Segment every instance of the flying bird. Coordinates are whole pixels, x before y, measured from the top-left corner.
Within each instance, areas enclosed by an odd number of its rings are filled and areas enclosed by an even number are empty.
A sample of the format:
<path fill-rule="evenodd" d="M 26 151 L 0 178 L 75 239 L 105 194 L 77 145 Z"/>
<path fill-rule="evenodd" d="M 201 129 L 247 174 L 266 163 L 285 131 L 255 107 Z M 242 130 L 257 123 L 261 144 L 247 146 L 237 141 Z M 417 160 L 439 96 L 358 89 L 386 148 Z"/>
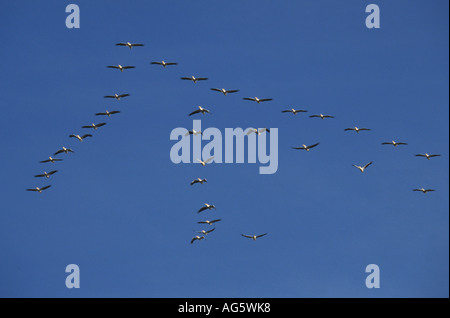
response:
<path fill-rule="evenodd" d="M 92 123 L 91 125 L 82 126 L 82 128 L 94 128 L 92 129 L 97 130 L 98 128 L 103 126 L 107 124 L 106 123 L 102 123 L 96 124 Z"/>
<path fill-rule="evenodd" d="M 165 68 L 166 66 L 177 65 L 179 64 L 175 62 L 168 62 L 162 61 L 160 62 L 152 62 L 149 64 L 156 65 L 160 65 L 164 67 Z"/>
<path fill-rule="evenodd" d="M 205 230 L 198 231 L 196 232 L 204 235 L 206 235 L 215 230 L 215 228 L 212 229 L 207 231 Z"/>
<path fill-rule="evenodd" d="M 51 162 L 53 163 L 57 161 L 63 161 L 63 159 L 58 159 L 50 157 L 49 158 L 49 159 L 41 161 L 40 162 L 40 163 L 44 163 Z"/>
<path fill-rule="evenodd" d="M 210 90 L 219 92 L 224 93 L 222 94 L 226 96 L 228 93 L 232 93 L 239 92 L 239 90 L 227 90 L 223 88 L 219 89 L 220 88 L 211 88 Z"/>
<path fill-rule="evenodd" d="M 304 144 L 303 143 L 302 147 L 292 147 L 292 149 L 303 150 L 305 150 L 309 152 L 310 150 L 311 149 L 315 147 L 321 143 L 315 143 L 315 144 L 308 146 Z"/>
<path fill-rule="evenodd" d="M 270 98 L 263 98 L 261 99 L 257 97 L 250 98 L 246 97 L 247 98 L 243 98 L 243 100 L 255 101 L 256 102 L 259 104 L 262 102 L 268 101 L 272 101 L 274 99 Z"/>
<path fill-rule="evenodd" d="M 136 67 L 134 66 L 123 66 L 119 64 L 120 65 L 114 66 L 116 65 L 111 66 L 107 66 L 107 68 L 119 69 L 122 73 L 124 71 L 122 70 L 128 69 L 132 69 Z"/>
<path fill-rule="evenodd" d="M 192 245 L 194 241 L 199 240 L 199 241 L 205 239 L 205 237 L 203 236 L 196 236 L 191 239 L 191 243 Z"/>
<path fill-rule="evenodd" d="M 114 45 L 119 46 L 126 46 L 130 48 L 130 50 L 133 46 L 134 47 L 144 46 L 144 44 L 136 43 L 125 42 L 127 43 L 118 43 Z"/>
<path fill-rule="evenodd" d="M 197 178 L 193 180 L 190 184 L 191 185 L 198 183 L 202 184 L 208 181 L 206 180 L 208 179 L 205 179 Z"/>
<path fill-rule="evenodd" d="M 296 109 L 292 108 L 292 109 L 280 111 L 283 113 L 291 113 L 295 115 L 298 113 L 307 112 L 307 110 Z"/>
<path fill-rule="evenodd" d="M 193 130 L 188 131 L 185 135 L 185 136 L 192 135 L 196 135 L 194 136 L 201 134 L 199 135 L 203 135 L 204 134 L 200 131 L 197 131 L 193 129 Z"/>
<path fill-rule="evenodd" d="M 365 169 L 373 163 L 372 161 L 370 162 L 363 166 L 363 167 L 352 164 L 354 165 L 351 165 L 357 168 L 363 173 Z"/>
<path fill-rule="evenodd" d="M 400 145 L 407 145 L 409 144 L 402 142 L 398 142 L 392 141 L 390 142 L 383 142 L 382 145 L 394 145 L 392 146 L 396 147 Z"/>
<path fill-rule="evenodd" d="M 323 119 L 328 118 L 335 118 L 334 116 L 328 115 L 319 114 L 315 115 L 308 116 L 311 118 L 319 118 Z"/>
<path fill-rule="evenodd" d="M 419 189 L 413 189 L 413 191 L 419 191 L 424 193 L 425 194 L 428 192 L 432 192 L 437 190 L 431 189 L 417 188 Z"/>
<path fill-rule="evenodd" d="M 32 191 L 42 193 L 42 191 L 43 191 L 51 187 L 51 185 L 47 185 L 49 186 L 41 187 L 43 188 L 38 187 L 31 189 L 26 189 L 26 191 Z"/>
<path fill-rule="evenodd" d="M 263 233 L 265 234 L 257 235 L 247 235 L 241 234 L 241 236 L 248 238 L 252 238 L 250 239 L 255 240 L 260 237 L 267 235 L 269 233 Z"/>
<path fill-rule="evenodd" d="M 197 78 L 194 76 L 190 76 L 192 77 L 181 77 L 182 80 L 190 80 L 194 82 L 195 83 L 197 83 L 197 81 L 207 80 L 209 79 L 205 77 L 201 77 Z"/>
<path fill-rule="evenodd" d="M 414 156 L 419 157 L 424 157 L 428 159 L 429 160 L 434 157 L 441 156 L 440 154 L 431 154 L 431 155 L 427 153 L 423 154 L 417 154 Z"/>
<path fill-rule="evenodd" d="M 212 225 L 214 223 L 221 221 L 221 219 L 217 219 L 213 220 L 209 221 L 210 220 L 200 221 L 196 223 L 200 224 L 205 224 Z"/>
<path fill-rule="evenodd" d="M 266 132 L 270 133 L 270 129 L 266 128 L 262 128 L 258 130 L 258 129 L 253 128 L 249 128 L 248 133 L 247 131 L 246 135 L 250 135 L 252 133 L 256 133 L 258 136 L 262 134 L 262 133 L 268 131 Z"/>
<path fill-rule="evenodd" d="M 352 127 L 354 128 L 347 128 L 343 130 L 346 131 L 356 131 L 354 132 L 359 133 L 361 131 L 369 131 L 372 129 L 364 128 Z"/>
<path fill-rule="evenodd" d="M 210 113 L 210 111 L 200 106 L 198 106 L 198 109 L 194 111 L 187 115 L 190 116 L 194 114 L 201 113 L 204 115 L 206 113 Z"/>
<path fill-rule="evenodd" d="M 112 95 L 107 95 L 103 97 L 106 98 L 116 98 L 114 99 L 119 100 L 124 97 L 130 96 L 130 94 L 116 94 Z"/>
<path fill-rule="evenodd" d="M 207 159 L 208 160 L 203 161 L 199 159 L 196 160 L 202 164 L 202 166 L 204 166 L 211 161 L 214 157 L 214 156 Z"/>
<path fill-rule="evenodd" d="M 75 138 L 79 140 L 80 142 L 84 141 L 82 140 L 88 137 L 92 137 L 92 135 L 90 134 L 85 134 L 82 136 L 74 134 L 69 135 L 70 138 Z"/>
<path fill-rule="evenodd" d="M 47 172 L 49 173 L 45 172 L 42 174 L 35 175 L 34 177 L 43 177 L 48 178 L 55 173 L 59 171 L 58 170 L 54 170 L 49 172 Z"/>
<path fill-rule="evenodd" d="M 197 213 L 204 212 L 202 211 L 208 210 L 215 209 L 217 208 L 213 205 L 207 204 L 209 203 L 204 203 L 204 206 L 203 207 L 199 209 Z"/>
<path fill-rule="evenodd" d="M 55 156 L 61 153 L 63 153 L 68 154 L 69 152 L 74 153 L 74 151 L 72 149 L 63 147 L 62 148 L 54 153 Z"/>
<path fill-rule="evenodd" d="M 107 109 L 105 112 L 101 112 L 94 114 L 97 116 L 102 116 L 102 115 L 110 117 L 111 115 L 116 114 L 121 112 L 119 111 L 113 111 L 109 112 Z"/>

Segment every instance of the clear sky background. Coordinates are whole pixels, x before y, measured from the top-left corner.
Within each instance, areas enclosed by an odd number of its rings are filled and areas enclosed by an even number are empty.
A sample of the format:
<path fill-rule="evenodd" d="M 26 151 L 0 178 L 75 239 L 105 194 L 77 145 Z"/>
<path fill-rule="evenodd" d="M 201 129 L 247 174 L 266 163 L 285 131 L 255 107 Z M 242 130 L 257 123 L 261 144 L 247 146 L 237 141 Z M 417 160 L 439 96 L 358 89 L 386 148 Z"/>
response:
<path fill-rule="evenodd" d="M 81 11 L 80 30 L 65 27 L 67 1 L 12 1 L 2 3 L 0 37 L 2 41 L 0 140 L 2 175 L 0 190 L 0 297 L 449 297 L 449 93 L 448 1 L 205 1 L 76 1 Z M 274 175 L 259 175 L 259 164 L 172 164 L 168 153 L 175 142 L 168 138 L 174 127 L 192 128 L 192 119 L 202 119 L 202 128 L 269 127 L 279 129 L 279 168 Z M 381 271 L 381 289 L 370 289 L 365 287 L 365 266 L 376 263 Z M 367 29 L 365 7 L 372 2 L 380 5 L 381 29 Z M 81 289 L 67 289 L 65 267 L 74 262 L 81 270 Z M 189 244 L 196 230 L 209 229 L 196 221 L 222 217 L 206 240 Z M 64 145 L 76 153 L 59 155 L 65 161 L 54 164 L 39 163 Z M 209 80 L 195 84 L 179 80 L 180 76 L 207 76 Z M 240 89 L 239 93 L 225 96 L 209 90 L 213 87 Z M 200 104 L 211 110 L 211 115 L 186 116 Z M 80 126 L 102 121 L 109 123 L 97 131 L 85 131 Z M 142 42 L 146 46 L 132 49 L 113 45 L 121 41 Z M 112 118 L 99 118 L 93 115 L 106 109 L 123 111 Z M 108 64 L 136 65 L 135 69 L 122 72 L 106 68 Z M 60 171 L 47 181 L 32 176 L 55 168 Z M 257 104 L 241 99 L 254 96 L 274 98 L 272 102 Z M 312 152 L 296 151 L 290 147 L 321 142 Z M 281 114 L 281 110 L 293 107 L 309 110 L 305 115 Z M 119 101 L 104 99 L 104 94 L 128 93 L 132 96 Z M 163 68 L 148 63 L 161 60 L 179 62 L 179 66 Z M 80 143 L 68 135 L 90 132 L 95 136 Z M 24 189 L 48 184 L 53 186 L 40 195 Z M 307 118 L 316 112 L 334 115 L 336 119 L 324 120 Z M 205 201 L 217 205 L 217 210 L 196 213 Z M 395 140 L 410 143 L 403 147 L 381 146 L 381 142 Z M 413 155 L 426 152 L 443 154 L 429 161 Z M 344 128 L 356 126 L 372 128 L 363 133 L 344 132 Z M 370 161 L 375 162 L 362 175 L 352 164 L 363 165 Z M 190 186 L 190 181 L 197 177 L 208 178 L 208 184 Z M 418 187 L 433 188 L 438 191 L 425 195 L 411 190 Z M 239 235 L 267 233 L 255 242 Z"/>

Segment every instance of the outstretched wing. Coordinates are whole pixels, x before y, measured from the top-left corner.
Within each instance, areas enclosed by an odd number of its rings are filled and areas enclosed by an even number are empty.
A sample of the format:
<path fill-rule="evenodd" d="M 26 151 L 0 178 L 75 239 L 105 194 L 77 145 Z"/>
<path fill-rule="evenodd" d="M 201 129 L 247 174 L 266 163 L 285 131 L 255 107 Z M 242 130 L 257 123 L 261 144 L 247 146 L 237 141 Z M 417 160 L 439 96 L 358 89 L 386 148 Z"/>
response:
<path fill-rule="evenodd" d="M 373 162 L 374 161 L 372 161 L 368 163 L 363 167 L 364 169 L 371 165 Z"/>
<path fill-rule="evenodd" d="M 202 112 L 200 110 L 196 110 L 187 115 L 190 116 L 194 114 Z"/>
<path fill-rule="evenodd" d="M 90 134 L 84 134 L 84 135 L 80 137 L 83 139 L 87 137 L 92 137 L 92 135 Z"/>
<path fill-rule="evenodd" d="M 308 146 L 309 149 L 310 147 L 310 149 L 315 147 L 321 143 L 318 143 L 320 142 L 316 143 L 312 145 Z"/>
<path fill-rule="evenodd" d="M 256 238 L 258 238 L 266 235 L 269 233 L 263 233 L 265 234 L 257 235 Z"/>
<path fill-rule="evenodd" d="M 213 156 L 209 158 L 205 161 L 205 163 L 209 163 L 212 159 L 213 161 L 214 156 Z"/>
<path fill-rule="evenodd" d="M 241 236 L 248 238 L 253 238 L 253 236 L 252 236 L 241 234 Z"/>
<path fill-rule="evenodd" d="M 266 99 L 262 99 L 258 100 L 261 102 L 270 101 L 274 100 L 271 98 L 264 98 Z"/>
<path fill-rule="evenodd" d="M 122 94 L 117 96 L 120 98 L 130 96 L 130 94 Z"/>

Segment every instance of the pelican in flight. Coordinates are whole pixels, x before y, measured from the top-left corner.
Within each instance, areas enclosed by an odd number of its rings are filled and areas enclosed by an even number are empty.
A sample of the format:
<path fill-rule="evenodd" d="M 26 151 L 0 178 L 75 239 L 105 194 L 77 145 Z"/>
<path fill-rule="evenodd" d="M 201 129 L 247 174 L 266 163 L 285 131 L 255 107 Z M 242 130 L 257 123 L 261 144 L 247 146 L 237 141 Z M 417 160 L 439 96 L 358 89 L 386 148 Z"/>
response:
<path fill-rule="evenodd" d="M 55 173 L 59 171 L 57 170 L 53 170 L 53 171 L 46 173 L 48 172 L 45 172 L 42 174 L 35 175 L 34 177 L 43 177 L 48 178 Z"/>
<path fill-rule="evenodd" d="M 346 131 L 356 131 L 354 132 L 359 133 L 361 131 L 369 131 L 372 129 L 364 128 L 352 127 L 354 128 L 347 128 L 343 130 Z"/>
<path fill-rule="evenodd" d="M 208 220 L 196 222 L 199 224 L 205 224 L 212 225 L 214 223 L 221 221 L 221 219 L 217 219 L 213 220 L 210 220 L 212 221 Z"/>
<path fill-rule="evenodd" d="M 199 241 L 205 239 L 205 237 L 203 236 L 196 236 L 191 239 L 191 243 L 192 245 L 194 241 L 199 240 Z"/>
<path fill-rule="evenodd" d="M 247 235 L 241 234 L 241 236 L 248 238 L 250 238 L 255 241 L 256 241 L 257 238 L 267 235 L 269 233 L 263 233 L 265 234 L 257 235 Z"/>
<path fill-rule="evenodd" d="M 40 162 L 40 163 L 44 163 L 51 162 L 53 163 L 57 161 L 63 161 L 63 159 L 58 159 L 50 157 L 49 158 L 49 159 L 41 161 Z"/>
<path fill-rule="evenodd" d="M 107 95 L 103 97 L 106 98 L 116 98 L 114 99 L 119 100 L 124 97 L 130 96 L 130 94 L 116 94 L 112 95 Z"/>
<path fill-rule="evenodd" d="M 317 115 L 312 115 L 308 117 L 313 118 L 319 118 L 323 119 L 328 118 L 335 118 L 334 116 L 328 115 L 319 114 Z"/>
<path fill-rule="evenodd" d="M 190 80 L 194 82 L 195 83 L 197 83 L 197 81 L 207 80 L 209 79 L 205 77 L 201 77 L 197 78 L 194 76 L 190 76 L 192 77 L 181 77 L 182 80 Z"/>
<path fill-rule="evenodd" d="M 423 154 L 417 154 L 414 156 L 419 157 L 424 157 L 428 159 L 429 161 L 430 159 L 431 158 L 441 156 L 440 154 L 431 154 L 431 155 L 427 153 Z"/>
<path fill-rule="evenodd" d="M 194 111 L 187 115 L 190 116 L 194 114 L 200 113 L 204 114 L 206 113 L 210 113 L 210 111 L 200 106 L 198 106 L 198 109 Z"/>
<path fill-rule="evenodd" d="M 205 202 L 203 207 L 199 209 L 197 213 L 198 213 L 202 212 L 206 210 L 216 209 L 217 208 L 213 205 L 206 203 Z"/>
<path fill-rule="evenodd" d="M 203 135 L 204 134 L 200 131 L 197 131 L 193 129 L 193 130 L 188 131 L 185 135 L 186 136 L 190 135 L 194 135 L 195 136 L 201 134 L 199 135 Z"/>
<path fill-rule="evenodd" d="M 126 46 L 130 48 L 130 50 L 133 46 L 134 47 L 144 46 L 144 44 L 136 43 L 124 42 L 126 43 L 118 43 L 114 45 L 119 46 Z"/>
<path fill-rule="evenodd" d="M 370 162 L 363 166 L 363 167 L 352 164 L 354 165 L 351 165 L 358 169 L 363 173 L 365 169 L 373 163 L 372 161 Z"/>
<path fill-rule="evenodd" d="M 220 88 L 211 88 L 210 90 L 219 92 L 224 93 L 222 94 L 226 96 L 228 93 L 232 93 L 239 92 L 239 90 L 227 90 L 223 88 L 219 89 Z"/>
<path fill-rule="evenodd" d="M 215 228 L 212 229 L 207 231 L 205 230 L 197 231 L 197 233 L 201 234 L 206 235 L 215 230 Z"/>
<path fill-rule="evenodd" d="M 296 109 L 292 108 L 292 109 L 280 111 L 283 113 L 291 113 L 295 115 L 298 113 L 307 112 L 307 110 Z"/>
<path fill-rule="evenodd" d="M 315 147 L 321 143 L 315 143 L 315 144 L 308 146 L 304 144 L 303 143 L 302 147 L 292 147 L 292 149 L 303 150 L 305 150 L 309 152 L 310 150 L 311 149 Z"/>
<path fill-rule="evenodd" d="M 179 64 L 175 62 L 168 62 L 162 61 L 160 62 L 152 62 L 149 64 L 156 65 L 161 65 L 165 68 L 166 66 L 177 65 Z"/>
<path fill-rule="evenodd" d="M 116 65 L 111 66 L 107 66 L 107 68 L 119 69 L 122 73 L 124 71 L 122 70 L 128 69 L 132 69 L 136 67 L 134 66 L 123 66 L 119 64 L 120 65 L 114 66 Z"/>
<path fill-rule="evenodd" d="M 191 185 L 198 183 L 202 184 L 208 181 L 206 180 L 208 179 L 205 179 L 197 178 L 193 180 L 190 184 Z"/>
<path fill-rule="evenodd" d="M 51 185 L 46 186 L 41 188 L 37 187 L 32 189 L 26 189 L 26 191 L 32 191 L 42 193 L 42 191 L 43 191 L 51 187 Z"/>
<path fill-rule="evenodd" d="M 258 136 L 262 134 L 262 133 L 268 131 L 266 132 L 270 133 L 270 129 L 266 128 L 262 128 L 258 130 L 258 129 L 253 128 L 249 128 L 248 133 L 247 131 L 246 135 L 250 135 L 252 133 L 256 133 Z"/>
<path fill-rule="evenodd" d="M 263 98 L 261 99 L 257 97 L 250 98 L 246 97 L 247 98 L 243 98 L 243 100 L 255 101 L 256 102 L 259 104 L 262 102 L 268 101 L 272 101 L 274 99 L 270 98 Z"/>
<path fill-rule="evenodd" d="M 425 194 L 428 192 L 432 192 L 437 190 L 431 189 L 417 188 L 419 189 L 413 189 L 413 191 L 419 191 L 424 193 Z"/>
<path fill-rule="evenodd" d="M 80 135 L 72 134 L 68 136 L 71 138 L 75 138 L 79 140 L 81 143 L 85 138 L 89 137 L 93 137 L 92 136 L 91 134 L 85 134 L 81 136 Z"/>
<path fill-rule="evenodd" d="M 196 160 L 200 163 L 201 163 L 202 166 L 204 166 L 211 161 L 214 157 L 215 156 L 208 158 L 207 160 L 203 161 L 199 159 Z"/>
<path fill-rule="evenodd" d="M 63 153 L 68 154 L 69 152 L 74 153 L 74 151 L 72 149 L 63 147 L 61 149 L 54 153 L 55 156 L 61 153 Z"/>
<path fill-rule="evenodd" d="M 107 109 L 105 112 L 96 113 L 95 115 L 97 116 L 101 116 L 102 115 L 110 117 L 111 115 L 116 114 L 121 112 L 119 111 L 113 111 L 109 112 Z"/>
<path fill-rule="evenodd" d="M 97 127 L 101 127 L 105 125 L 106 125 L 106 123 L 102 123 L 96 124 L 92 123 L 91 125 L 82 126 L 82 128 L 94 128 L 92 129 L 96 130 L 99 128 Z"/>
<path fill-rule="evenodd" d="M 398 142 L 392 141 L 390 142 L 383 142 L 382 145 L 394 145 L 392 146 L 396 147 L 400 145 L 407 145 L 409 144 L 402 142 Z"/>

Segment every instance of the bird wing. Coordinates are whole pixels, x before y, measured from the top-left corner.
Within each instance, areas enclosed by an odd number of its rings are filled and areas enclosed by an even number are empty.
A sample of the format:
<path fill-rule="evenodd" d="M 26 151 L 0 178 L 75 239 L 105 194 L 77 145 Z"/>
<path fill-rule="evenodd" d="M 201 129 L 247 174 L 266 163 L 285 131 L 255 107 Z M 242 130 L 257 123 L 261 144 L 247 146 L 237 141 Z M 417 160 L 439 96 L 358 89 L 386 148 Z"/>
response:
<path fill-rule="evenodd" d="M 158 65 L 162 65 L 162 63 L 160 62 L 152 62 L 149 64 Z"/>
<path fill-rule="evenodd" d="M 120 113 L 120 111 L 111 111 L 110 114 L 115 114 Z"/>
<path fill-rule="evenodd" d="M 383 142 L 382 145 L 391 145 L 394 143 L 390 142 Z"/>
<path fill-rule="evenodd" d="M 41 190 L 45 190 L 51 187 L 51 185 L 47 185 L 49 186 L 46 186 L 42 188 L 41 189 Z"/>
<path fill-rule="evenodd" d="M 318 115 L 311 115 L 308 117 L 312 118 L 317 117 L 321 117 Z"/>
<path fill-rule="evenodd" d="M 197 113 L 202 112 L 200 110 L 196 110 L 187 115 L 190 116 Z"/>
<path fill-rule="evenodd" d="M 228 90 L 225 92 L 230 93 L 234 93 L 239 92 L 238 88 L 237 90 Z"/>
<path fill-rule="evenodd" d="M 133 47 L 136 46 L 144 46 L 144 44 L 138 43 L 134 43 L 130 45 Z"/>
<path fill-rule="evenodd" d="M 82 128 L 93 128 L 93 126 L 89 126 L 91 125 L 87 126 L 82 126 Z"/>
<path fill-rule="evenodd" d="M 208 78 L 204 77 L 199 77 L 201 78 L 196 78 L 196 80 L 208 80 Z"/>
<path fill-rule="evenodd" d="M 360 131 L 369 131 L 372 129 L 366 128 L 359 128 Z"/>
<path fill-rule="evenodd" d="M 186 80 L 192 80 L 192 78 L 188 77 L 182 77 L 179 79 Z"/>
<path fill-rule="evenodd" d="M 246 134 L 246 135 L 250 135 L 251 133 L 255 133 L 255 130 L 253 128 L 249 128 L 249 130 Z"/>
<path fill-rule="evenodd" d="M 45 174 L 37 174 L 39 175 L 35 175 L 34 177 L 45 177 Z"/>
<path fill-rule="evenodd" d="M 124 66 L 121 68 L 126 69 L 131 69 L 136 67 L 134 66 Z"/>
<path fill-rule="evenodd" d="M 92 137 L 92 135 L 90 134 L 84 134 L 84 135 L 80 137 L 83 139 L 87 137 Z"/>
<path fill-rule="evenodd" d="M 429 155 L 430 159 L 432 157 L 437 157 L 442 155 L 438 154 L 432 154 L 434 155 Z"/>
<path fill-rule="evenodd" d="M 39 191 L 36 189 L 26 189 L 26 191 Z"/>
<path fill-rule="evenodd" d="M 107 124 L 105 123 L 100 123 L 95 125 L 97 126 L 95 127 L 101 127 Z"/>
<path fill-rule="evenodd" d="M 117 69 L 120 67 L 116 66 L 107 66 L 107 68 L 112 68 Z"/>
<path fill-rule="evenodd" d="M 245 98 L 242 99 L 245 100 L 255 101 L 255 99 L 254 98 L 250 98 L 247 97 Z"/>
<path fill-rule="evenodd" d="M 241 234 L 241 236 L 248 238 L 253 238 L 253 236 L 252 236 Z"/>
<path fill-rule="evenodd" d="M 130 96 L 130 94 L 122 94 L 117 96 L 120 97 L 120 98 Z"/>
<path fill-rule="evenodd" d="M 114 98 L 116 97 L 111 95 L 108 95 L 104 96 L 104 98 Z"/>
<path fill-rule="evenodd" d="M 256 238 L 258 238 L 266 235 L 269 233 L 263 233 L 265 234 L 257 235 Z"/>
<path fill-rule="evenodd" d="M 267 101 L 271 101 L 274 99 L 270 98 L 267 98 L 263 99 L 258 100 L 261 102 Z"/>
<path fill-rule="evenodd" d="M 178 63 L 176 62 L 171 62 L 167 63 L 164 64 L 168 65 L 178 65 Z"/>
<path fill-rule="evenodd" d="M 364 169 L 371 165 L 373 162 L 374 161 L 372 161 L 368 163 L 363 167 Z"/>
<path fill-rule="evenodd" d="M 125 46 L 128 44 L 124 43 L 117 43 L 114 45 L 119 46 Z"/>
<path fill-rule="evenodd" d="M 61 150 L 63 149 L 59 150 L 58 151 L 53 154 L 56 155 L 65 151 Z"/>
<path fill-rule="evenodd" d="M 218 219 L 210 221 L 210 223 L 213 223 L 221 221 L 221 219 Z"/>
<path fill-rule="evenodd" d="M 213 156 L 209 158 L 204 162 L 207 163 L 208 163 L 215 157 Z"/>
<path fill-rule="evenodd" d="M 284 110 L 280 112 L 285 113 L 291 112 L 291 113 L 294 111 L 290 110 Z"/>
<path fill-rule="evenodd" d="M 58 172 L 58 170 L 54 170 L 50 172 L 49 171 L 48 175 L 52 175 L 57 172 Z"/>
<path fill-rule="evenodd" d="M 316 143 L 314 144 L 307 147 L 309 148 L 313 148 L 320 144 L 321 143 Z"/>
<path fill-rule="evenodd" d="M 98 113 L 95 113 L 96 116 L 103 115 L 108 115 L 106 113 L 102 112 Z"/>
<path fill-rule="evenodd" d="M 210 90 L 219 92 L 223 92 L 219 89 L 217 88 L 212 88 Z"/>
<path fill-rule="evenodd" d="M 212 229 L 207 231 L 204 232 L 207 234 L 215 230 L 215 228 Z"/>
<path fill-rule="evenodd" d="M 198 214 L 199 213 L 209 208 L 205 207 L 207 206 L 201 208 L 198 210 Z"/>
<path fill-rule="evenodd" d="M 356 129 L 354 128 L 348 128 L 344 129 L 344 131 L 351 131 Z"/>

